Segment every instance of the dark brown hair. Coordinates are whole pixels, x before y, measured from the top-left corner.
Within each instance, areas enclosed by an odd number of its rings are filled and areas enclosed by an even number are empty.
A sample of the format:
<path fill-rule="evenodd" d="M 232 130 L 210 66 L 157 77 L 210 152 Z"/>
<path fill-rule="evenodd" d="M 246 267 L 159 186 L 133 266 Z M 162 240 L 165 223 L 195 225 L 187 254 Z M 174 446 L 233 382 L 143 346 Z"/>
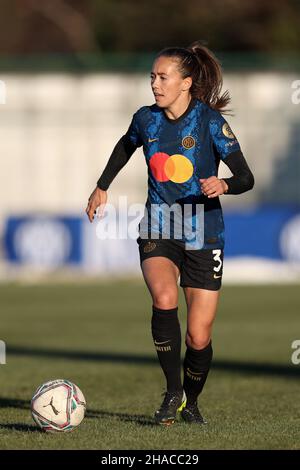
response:
<path fill-rule="evenodd" d="M 225 114 L 229 112 L 226 108 L 230 101 L 230 96 L 227 90 L 220 96 L 223 84 L 222 71 L 220 63 L 213 53 L 198 40 L 186 48 L 182 47 L 169 47 L 162 50 L 157 54 L 156 58 L 163 56 L 175 59 L 178 63 L 179 70 L 183 78 L 192 77 L 191 95 L 199 99 L 212 108 L 217 110 Z"/>

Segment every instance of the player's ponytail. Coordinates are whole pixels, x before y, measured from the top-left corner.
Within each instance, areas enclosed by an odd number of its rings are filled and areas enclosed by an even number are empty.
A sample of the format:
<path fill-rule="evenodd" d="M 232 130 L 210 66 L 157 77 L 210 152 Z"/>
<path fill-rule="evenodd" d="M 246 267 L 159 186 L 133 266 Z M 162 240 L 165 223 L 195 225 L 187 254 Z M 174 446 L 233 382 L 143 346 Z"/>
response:
<path fill-rule="evenodd" d="M 218 60 L 212 52 L 198 41 L 189 46 L 188 48 L 174 47 L 163 49 L 156 57 L 163 56 L 170 57 L 178 60 L 179 68 L 183 78 L 190 76 L 192 78 L 191 95 L 199 99 L 212 108 L 224 113 L 228 112 L 226 108 L 230 101 L 229 91 L 225 91 L 221 96 L 221 92 L 223 83 L 221 66 Z"/>

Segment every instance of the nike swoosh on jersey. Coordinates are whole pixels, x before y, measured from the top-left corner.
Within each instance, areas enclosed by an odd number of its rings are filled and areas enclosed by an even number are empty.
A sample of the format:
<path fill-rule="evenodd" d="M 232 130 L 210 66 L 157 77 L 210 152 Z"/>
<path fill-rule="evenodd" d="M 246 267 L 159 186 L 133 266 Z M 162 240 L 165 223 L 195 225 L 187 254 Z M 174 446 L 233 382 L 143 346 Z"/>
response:
<path fill-rule="evenodd" d="M 155 139 L 148 138 L 148 142 L 150 143 L 158 140 L 158 138 L 153 138 Z"/>
<path fill-rule="evenodd" d="M 223 277 L 220 275 L 221 276 L 217 276 L 215 273 L 214 275 L 214 279 L 217 279 Z"/>

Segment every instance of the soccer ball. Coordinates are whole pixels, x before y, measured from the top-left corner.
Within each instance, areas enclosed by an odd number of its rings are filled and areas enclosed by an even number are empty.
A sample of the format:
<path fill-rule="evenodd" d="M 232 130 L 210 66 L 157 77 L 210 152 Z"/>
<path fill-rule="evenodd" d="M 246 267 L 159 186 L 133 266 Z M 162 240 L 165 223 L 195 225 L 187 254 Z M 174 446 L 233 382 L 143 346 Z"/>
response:
<path fill-rule="evenodd" d="M 71 431 L 80 424 L 84 417 L 86 406 L 86 402 L 83 394 L 77 386 L 68 380 L 60 379 L 45 382 L 37 389 L 31 401 L 31 407 L 32 417 L 39 427 L 48 432 L 66 432 Z"/>

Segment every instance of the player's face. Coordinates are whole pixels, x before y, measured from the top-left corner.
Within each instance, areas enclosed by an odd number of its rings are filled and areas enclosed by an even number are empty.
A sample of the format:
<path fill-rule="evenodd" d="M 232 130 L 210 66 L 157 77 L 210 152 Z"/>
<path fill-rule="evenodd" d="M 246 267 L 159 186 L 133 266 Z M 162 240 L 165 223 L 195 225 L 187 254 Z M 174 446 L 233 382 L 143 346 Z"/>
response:
<path fill-rule="evenodd" d="M 154 62 L 151 73 L 151 87 L 158 107 L 167 108 L 173 105 L 181 97 L 183 93 L 187 94 L 190 86 L 190 81 L 183 79 L 178 67 L 178 60 L 167 57 L 161 56 Z"/>

